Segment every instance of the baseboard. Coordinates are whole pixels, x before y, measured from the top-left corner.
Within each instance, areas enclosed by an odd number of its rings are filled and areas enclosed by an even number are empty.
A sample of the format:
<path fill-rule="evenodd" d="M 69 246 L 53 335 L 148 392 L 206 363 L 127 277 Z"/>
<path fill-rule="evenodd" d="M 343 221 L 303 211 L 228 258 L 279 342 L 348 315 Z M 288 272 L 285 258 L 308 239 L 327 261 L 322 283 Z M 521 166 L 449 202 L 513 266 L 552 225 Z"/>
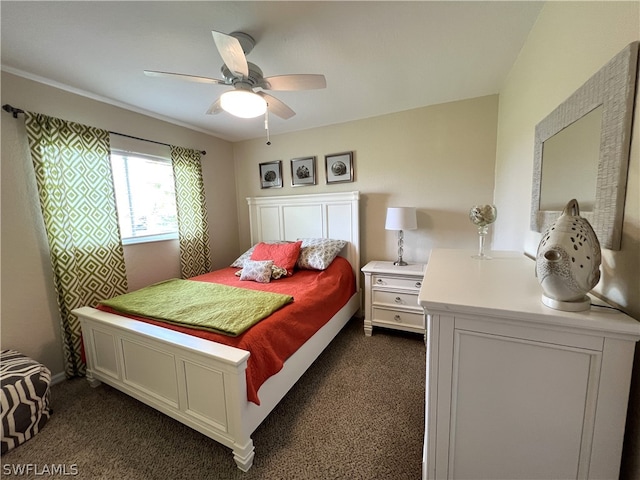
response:
<path fill-rule="evenodd" d="M 66 376 L 64 372 L 61 372 L 51 376 L 51 385 L 54 385 L 60 383 L 65 380 L 66 380 Z"/>

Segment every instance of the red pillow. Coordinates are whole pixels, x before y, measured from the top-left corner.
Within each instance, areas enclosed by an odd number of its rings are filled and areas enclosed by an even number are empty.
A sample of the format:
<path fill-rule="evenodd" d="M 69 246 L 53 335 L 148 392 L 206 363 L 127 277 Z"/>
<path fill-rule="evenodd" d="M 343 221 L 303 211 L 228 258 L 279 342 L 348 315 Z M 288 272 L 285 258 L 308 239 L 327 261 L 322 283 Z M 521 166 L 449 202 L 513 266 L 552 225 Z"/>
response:
<path fill-rule="evenodd" d="M 251 260 L 273 260 L 275 266 L 276 266 L 286 269 L 289 276 L 293 274 L 293 270 L 296 264 L 300 252 L 302 241 L 297 241 L 297 242 L 281 244 L 269 244 L 262 242 L 258 243 L 251 256 Z"/>

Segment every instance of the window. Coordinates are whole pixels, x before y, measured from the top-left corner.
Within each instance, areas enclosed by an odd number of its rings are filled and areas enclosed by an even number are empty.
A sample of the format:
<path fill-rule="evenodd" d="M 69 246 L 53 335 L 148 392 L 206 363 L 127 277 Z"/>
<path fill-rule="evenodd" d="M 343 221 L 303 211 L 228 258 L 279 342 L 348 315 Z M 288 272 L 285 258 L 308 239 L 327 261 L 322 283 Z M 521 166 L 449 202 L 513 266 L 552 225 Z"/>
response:
<path fill-rule="evenodd" d="M 111 161 L 119 222 L 123 244 L 128 244 L 179 238 L 178 234 L 174 179 L 171 162 L 169 159 L 149 155 L 111 150 Z"/>

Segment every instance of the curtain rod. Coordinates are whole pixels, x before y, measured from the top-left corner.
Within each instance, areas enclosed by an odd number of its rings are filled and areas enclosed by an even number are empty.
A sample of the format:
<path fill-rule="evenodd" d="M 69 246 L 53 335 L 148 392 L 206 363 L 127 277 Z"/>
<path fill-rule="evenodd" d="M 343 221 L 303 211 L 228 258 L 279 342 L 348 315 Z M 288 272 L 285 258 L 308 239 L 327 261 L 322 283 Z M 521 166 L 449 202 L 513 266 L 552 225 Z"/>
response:
<path fill-rule="evenodd" d="M 168 146 L 172 146 L 171 145 L 166 143 L 147 139 L 126 134 L 110 131 L 108 132 L 111 134 L 113 134 L 133 139 L 138 140 L 144 141 L 156 144 Z M 202 155 L 206 155 L 206 151 L 204 150 L 198 150 L 201 154 Z"/>
<path fill-rule="evenodd" d="M 134 139 L 153 143 L 168 146 L 172 146 L 169 144 L 157 141 L 145 139 L 143 138 L 125 134 L 111 131 L 108 132 L 111 134 L 113 134 Z M 16 108 L 8 104 L 6 104 L 1 107 L 5 111 L 12 114 L 13 118 L 18 118 L 18 114 L 25 113 L 23 109 Z M 202 155 L 206 155 L 206 150 L 198 150 Z"/>

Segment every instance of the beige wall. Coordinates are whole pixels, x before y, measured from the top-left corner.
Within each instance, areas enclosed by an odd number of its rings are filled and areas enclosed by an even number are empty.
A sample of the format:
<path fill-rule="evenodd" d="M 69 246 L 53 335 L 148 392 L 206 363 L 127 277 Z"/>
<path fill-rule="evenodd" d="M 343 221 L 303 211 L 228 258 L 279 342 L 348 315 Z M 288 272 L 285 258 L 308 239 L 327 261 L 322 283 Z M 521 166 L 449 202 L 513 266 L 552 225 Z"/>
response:
<path fill-rule="evenodd" d="M 631 42 L 640 39 L 640 2 L 549 2 L 545 5 L 500 94 L 500 100 L 496 168 L 496 190 L 495 201 L 502 216 L 496 224 L 494 246 L 506 249 L 524 249 L 535 253 L 540 236 L 529 231 L 529 221 L 534 132 L 536 125 L 615 55 Z M 603 250 L 602 279 L 596 288 L 597 292 L 621 306 L 633 317 L 640 320 L 640 195 L 640 102 L 636 101 L 635 118 L 623 228 L 622 249 L 618 251 Z M 640 346 L 636 352 L 622 473 L 623 479 L 640 478 Z"/>
<path fill-rule="evenodd" d="M 418 209 L 418 230 L 405 232 L 404 260 L 426 262 L 432 247 L 477 248 L 477 233 L 468 218 L 469 208 L 476 203 L 490 203 L 493 199 L 495 150 L 498 96 L 488 96 L 426 107 L 378 117 L 273 137 L 268 147 L 263 139 L 234 143 L 234 155 L 238 182 L 237 203 L 242 247 L 247 249 L 250 241 L 246 197 L 260 195 L 284 195 L 356 190 L 361 191 L 361 264 L 376 259 L 394 260 L 397 255 L 397 233 L 384 230 L 386 208 L 390 206 L 412 206 Z M 324 155 L 354 151 L 355 182 L 326 185 Z M 318 181 L 316 186 L 291 187 L 290 159 L 309 156 L 317 156 Z M 284 187 L 276 189 L 260 189 L 258 163 L 282 159 Z"/>
<path fill-rule="evenodd" d="M 418 230 L 405 233 L 405 259 L 425 262 L 432 247 L 442 245 L 475 248 L 476 237 L 466 213 L 471 203 L 492 201 L 498 101 L 496 95 L 435 106 L 273 138 L 269 148 L 262 139 L 234 144 L 139 114 L 3 72 L 2 77 L 2 100 L 17 107 L 147 139 L 204 149 L 203 164 L 214 268 L 228 265 L 249 243 L 246 196 L 294 194 L 346 190 L 362 191 L 362 264 L 372 259 L 393 259 L 396 254 L 396 233 L 383 230 L 386 206 L 407 205 L 418 207 Z M 1 332 L 2 348 L 16 348 L 49 366 L 55 375 L 63 371 L 58 314 L 45 233 L 21 119 L 15 120 L 4 112 L 0 117 L 2 132 L 2 263 Z M 124 247 L 130 290 L 179 274 L 178 247 L 176 240 Z M 324 154 L 353 150 L 355 161 L 355 183 L 325 186 Z M 318 186 L 294 188 L 290 186 L 290 158 L 317 155 Z M 258 180 L 258 162 L 283 159 L 285 188 L 260 190 Z"/>
<path fill-rule="evenodd" d="M 45 364 L 56 374 L 63 371 L 59 321 L 48 250 L 35 182 L 25 139 L 22 116 L 17 121 L 4 111 L 1 116 L 1 254 L 2 258 L 0 314 L 2 348 L 15 348 Z M 202 158 L 212 249 L 212 264 L 217 268 L 226 265 L 235 258 L 238 242 L 232 145 L 217 138 L 38 83 L 2 72 L 2 102 L 24 109 L 142 138 L 206 150 L 208 154 Z M 137 288 L 163 279 L 180 276 L 177 240 L 124 247 L 130 288 Z"/>

